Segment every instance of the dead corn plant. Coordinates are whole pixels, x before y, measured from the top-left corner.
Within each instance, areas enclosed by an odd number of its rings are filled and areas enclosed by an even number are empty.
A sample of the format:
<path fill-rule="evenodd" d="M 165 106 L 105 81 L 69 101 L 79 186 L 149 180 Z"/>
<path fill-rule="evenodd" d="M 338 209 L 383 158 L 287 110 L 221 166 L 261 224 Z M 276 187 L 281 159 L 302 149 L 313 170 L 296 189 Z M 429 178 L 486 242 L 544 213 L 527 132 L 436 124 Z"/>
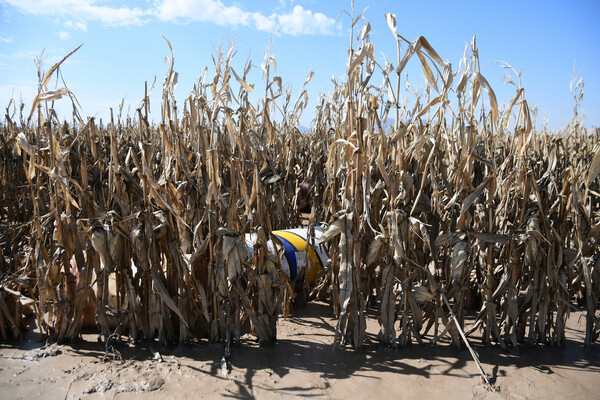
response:
<path fill-rule="evenodd" d="M 404 345 L 414 338 L 420 343 L 433 326 L 433 342 L 448 333 L 458 346 L 459 334 L 441 297 L 448 297 L 460 329 L 464 329 L 466 313 L 477 309 L 474 323 L 466 329 L 468 334 L 482 327 L 484 343 L 496 342 L 502 347 L 523 341 L 564 345 L 565 321 L 570 311 L 584 307 L 588 318 L 586 344 L 598 337 L 597 295 L 599 209 L 595 191 L 599 165 L 598 131 L 587 132 L 575 121 L 565 133 L 535 132 L 532 114 L 517 72 L 507 65 L 507 83 L 515 86 L 516 96 L 501 110 L 490 83 L 481 75 L 475 38 L 468 44 L 458 72 L 443 60 L 423 36 L 410 43 L 397 33 L 394 14 L 385 15 L 398 45 L 398 65 L 381 67 L 373 59 L 373 45 L 368 40 L 370 27 L 367 21 L 358 35 L 359 49 L 351 47 L 346 82 L 337 86 L 332 96 L 318 107 L 315 132 L 328 132 L 330 144 L 326 166 L 327 182 L 320 211 L 331 221 L 321 240 L 331 243 L 332 266 L 327 280 L 338 317 L 338 340 L 359 346 L 364 335 L 364 307 L 375 290 L 378 298 L 381 343 L 391 346 Z M 410 59 L 417 55 L 427 82 L 425 93 L 415 92 L 406 80 L 405 85 L 414 95 L 412 110 L 400 98 L 400 76 Z M 378 88 L 368 84 L 376 67 L 383 73 L 383 85 Z M 390 110 L 396 111 L 392 131 L 383 129 Z M 397 73 L 396 90 L 392 89 L 393 72 Z M 445 326 L 440 333 L 439 321 Z"/>
<path fill-rule="evenodd" d="M 306 88 L 311 72 L 295 101 L 276 73 L 277 64 L 269 49 L 262 65 L 264 93 L 256 106 L 248 100 L 256 85 L 247 82 L 252 63 L 234 70 L 235 49 L 214 54 L 211 78 L 208 67 L 181 104 L 173 97 L 177 78 L 171 44 L 168 71 L 162 86 L 161 124 L 150 124 L 148 92 L 133 116 L 112 115 L 108 123 L 79 117 L 76 100 L 67 87 L 48 89 L 49 81 L 60 73 L 60 63 L 40 75 L 40 91 L 29 114 L 9 103 L 0 136 L 1 199 L 0 332 L 3 338 L 22 335 L 25 315 L 32 312 L 44 333 L 59 341 L 76 339 L 90 313 L 105 340 L 114 332 L 139 340 L 157 338 L 164 343 L 200 338 L 238 342 L 247 322 L 262 344 L 275 340 L 278 315 L 288 315 L 295 288 L 266 246 L 272 230 L 300 226 L 300 207 L 308 198 L 312 208 L 308 223 L 311 228 L 325 221 L 321 242 L 328 246 L 331 262 L 321 273 L 319 283 L 312 290 L 313 297 L 329 298 L 338 317 L 335 345 L 348 343 L 359 349 L 365 337 L 366 307 L 378 308 L 381 343 L 390 347 L 448 336 L 458 346 L 462 335 L 481 330 L 484 343 L 511 347 L 523 342 L 564 345 L 566 320 L 572 310 L 583 310 L 587 318 L 585 344 L 592 344 L 600 332 L 597 310 L 600 276 L 600 130 L 585 131 L 576 113 L 583 94 L 583 81 L 574 83 L 575 111 L 574 122 L 561 132 L 535 131 L 535 115 L 526 99 L 519 73 L 506 64 L 506 82 L 515 88 L 514 98 L 501 107 L 490 84 L 481 72 L 475 38 L 467 45 L 457 71 L 443 59 L 423 36 L 409 42 L 397 32 L 395 15 L 385 15 L 397 45 L 396 65 L 376 62 L 368 21 L 358 30 L 362 15 L 353 18 L 347 69 L 329 94 L 320 97 L 311 131 L 300 133 L 299 120 L 308 103 Z M 401 78 L 409 61 L 420 63 L 427 86 L 420 91 Z M 74 102 L 73 123 L 60 123 L 51 103 L 66 95 Z M 246 233 L 256 233 L 257 241 L 250 253 L 244 240 Z M 384 78 L 380 87 L 373 84 L 376 76 Z"/>

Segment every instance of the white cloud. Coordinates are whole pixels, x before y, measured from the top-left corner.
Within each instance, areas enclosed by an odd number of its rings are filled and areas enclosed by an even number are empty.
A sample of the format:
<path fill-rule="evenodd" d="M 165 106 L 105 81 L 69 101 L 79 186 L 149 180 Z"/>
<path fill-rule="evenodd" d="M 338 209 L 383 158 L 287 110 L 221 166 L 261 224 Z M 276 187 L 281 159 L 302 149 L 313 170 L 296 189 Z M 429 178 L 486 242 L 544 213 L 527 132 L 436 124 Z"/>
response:
<path fill-rule="evenodd" d="M 117 8 L 106 6 L 98 6 L 96 0 L 2 0 L 3 3 L 9 4 L 19 11 L 24 13 L 38 15 L 49 15 L 63 17 L 69 17 L 79 21 L 99 21 L 107 25 L 121 26 L 126 25 L 141 25 L 145 22 L 145 18 L 152 12 L 124 6 Z"/>
<path fill-rule="evenodd" d="M 335 20 L 321 13 L 314 13 L 309 10 L 304 10 L 302 6 L 296 5 L 291 13 L 280 15 L 277 17 L 283 33 L 294 35 L 309 34 L 318 34 L 331 35 L 339 32 L 340 26 L 336 24 Z"/>
<path fill-rule="evenodd" d="M 157 3 L 156 12 L 157 17 L 164 21 L 175 21 L 180 20 L 206 22 L 212 22 L 218 25 L 231 25 L 236 26 L 241 25 L 248 26 L 252 21 L 252 13 L 243 10 L 235 6 L 225 6 L 221 1 L 207 0 L 164 0 Z"/>
<path fill-rule="evenodd" d="M 263 31 L 273 31 L 277 28 L 277 23 L 273 17 L 269 18 L 257 12 L 252 14 L 253 21 L 257 29 Z"/>
<path fill-rule="evenodd" d="M 64 31 L 60 31 L 59 34 L 58 34 L 61 40 L 68 40 L 70 38 L 70 34 L 69 33 Z"/>
<path fill-rule="evenodd" d="M 155 14 L 162 21 L 209 22 L 222 26 L 226 25 L 235 27 L 242 26 L 251 27 L 259 30 L 272 32 L 279 31 L 283 33 L 292 35 L 321 34 L 329 35 L 339 33 L 342 27 L 332 18 L 318 12 L 314 13 L 310 10 L 305 10 L 302 6 L 296 5 L 290 13 L 265 15 L 259 12 L 252 12 L 246 11 L 236 6 L 226 6 L 219 0 L 159 0 L 156 4 Z"/>
<path fill-rule="evenodd" d="M 70 20 L 65 23 L 65 27 L 73 29 L 77 29 L 85 32 L 86 30 L 87 32 L 87 26 L 85 23 L 81 22 L 74 22 Z"/>
<path fill-rule="evenodd" d="M 148 9 L 132 8 L 124 6 L 118 8 L 100 4 L 101 0 L 0 0 L 0 3 L 11 5 L 15 9 L 26 14 L 54 16 L 63 21 L 65 27 L 87 31 L 87 22 L 98 21 L 106 25 L 120 26 L 129 25 L 143 25 L 153 17 L 162 21 L 179 22 L 202 22 L 235 28 L 241 26 L 268 32 L 278 32 L 291 35 L 329 35 L 341 33 L 341 24 L 324 14 L 306 9 L 299 5 L 294 6 L 291 12 L 279 11 L 287 4 L 293 4 L 293 1 L 283 1 L 273 14 L 267 15 L 260 12 L 247 11 L 235 5 L 227 6 L 220 0 L 155 0 Z"/>
<path fill-rule="evenodd" d="M 7 43 L 12 43 L 13 41 L 11 37 L 7 37 L 1 34 L 0 35 L 0 42 Z"/>

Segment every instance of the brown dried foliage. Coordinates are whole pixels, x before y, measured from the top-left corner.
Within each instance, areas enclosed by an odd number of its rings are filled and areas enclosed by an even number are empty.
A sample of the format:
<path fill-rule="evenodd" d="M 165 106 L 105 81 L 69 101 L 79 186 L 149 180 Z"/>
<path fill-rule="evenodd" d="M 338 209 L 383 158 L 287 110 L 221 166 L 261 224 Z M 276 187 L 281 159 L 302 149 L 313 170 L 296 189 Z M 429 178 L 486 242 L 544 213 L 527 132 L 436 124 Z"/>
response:
<path fill-rule="evenodd" d="M 80 333 L 86 312 L 91 305 L 100 333 L 107 339 L 113 329 L 136 340 L 158 337 L 163 344 L 201 336 L 216 340 L 239 340 L 242 325 L 247 318 L 261 343 L 275 340 L 277 317 L 288 314 L 294 289 L 265 245 L 271 230 L 298 227 L 307 186 L 312 206 L 309 227 L 325 220 L 322 242 L 329 246 L 331 260 L 312 296 L 329 296 L 338 319 L 336 343 L 360 347 L 364 337 L 366 308 L 369 303 L 379 308 L 380 342 L 390 346 L 404 345 L 433 331 L 434 342 L 448 332 L 456 345 L 460 339 L 442 295 L 447 297 L 459 324 L 468 334 L 482 328 L 484 342 L 510 346 L 523 342 L 564 345 L 565 321 L 572 309 L 584 309 L 587 316 L 586 345 L 594 342 L 600 331 L 596 310 L 600 278 L 600 210 L 599 205 L 600 131 L 585 131 L 577 119 L 560 133 L 539 132 L 516 73 L 507 66 L 509 80 L 516 90 L 514 99 L 501 110 L 489 82 L 481 75 L 475 39 L 467 46 L 460 70 L 455 72 L 422 36 L 401 51 L 404 38 L 397 34 L 394 15 L 385 16 L 398 42 L 398 66 L 376 64 L 367 24 L 360 30 L 358 51 L 352 39 L 346 80 L 320 99 L 312 131 L 301 133 L 297 124 L 307 101 L 305 88 L 294 104 L 282 90 L 280 77 L 270 77 L 277 65 L 269 51 L 264 61 L 265 95 L 257 107 L 248 102 L 250 62 L 238 73 L 233 68 L 234 50 L 214 56 L 214 77 L 208 80 L 206 73 L 179 109 L 172 93 L 177 80 L 171 48 L 171 64 L 163 86 L 162 124 L 149 125 L 147 96 L 134 117 L 118 118 L 105 125 L 92 119 L 61 125 L 41 89 L 29 117 L 36 115 L 37 124 L 7 114 L 0 136 L 1 197 L 0 336 L 22 336 L 24 316 L 32 312 L 44 332 L 57 340 L 76 339 Z M 428 84 L 425 93 L 415 93 L 411 109 L 400 98 L 400 73 L 416 54 Z M 257 232 L 258 241 L 250 258 L 243 234 Z M 375 88 L 369 81 L 377 69 L 384 75 L 384 85 Z M 476 310 L 475 323 L 464 328 L 465 313 Z M 386 129 L 389 111 L 395 111 L 394 127 Z"/>

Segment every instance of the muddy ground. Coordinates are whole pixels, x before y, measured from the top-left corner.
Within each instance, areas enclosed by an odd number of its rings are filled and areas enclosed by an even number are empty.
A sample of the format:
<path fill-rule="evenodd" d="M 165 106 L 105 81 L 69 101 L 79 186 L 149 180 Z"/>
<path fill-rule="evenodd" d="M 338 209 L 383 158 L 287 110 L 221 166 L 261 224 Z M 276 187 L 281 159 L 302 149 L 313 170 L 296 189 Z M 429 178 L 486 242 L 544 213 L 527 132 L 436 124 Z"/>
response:
<path fill-rule="evenodd" d="M 371 315 L 368 322 L 368 338 L 360 354 L 349 348 L 332 349 L 336 321 L 326 303 L 313 302 L 295 310 L 295 316 L 278 322 L 278 344 L 261 348 L 250 334 L 243 335 L 241 346 L 233 346 L 227 364 L 222 362 L 224 346 L 201 341 L 170 349 L 147 343 L 135 347 L 124 342 L 116 344 L 107 350 L 105 345 L 98 343 L 94 334 L 85 334 L 80 342 L 68 345 L 46 344 L 34 328 L 23 343 L 0 344 L 0 399 L 82 399 L 243 398 L 269 399 L 297 397 L 336 399 L 371 398 L 396 399 L 564 399 L 600 399 L 600 343 L 585 349 L 583 345 L 585 318 L 579 313 L 572 313 L 567 328 L 568 342 L 564 349 L 524 345 L 509 352 L 496 347 L 481 347 L 475 335 L 471 340 L 494 387 L 483 385 L 479 372 L 468 351 L 454 348 L 445 340 L 436 345 L 431 345 L 431 336 L 425 336 L 425 345 L 414 345 L 398 349 L 382 348 L 377 345 L 377 320 Z"/>

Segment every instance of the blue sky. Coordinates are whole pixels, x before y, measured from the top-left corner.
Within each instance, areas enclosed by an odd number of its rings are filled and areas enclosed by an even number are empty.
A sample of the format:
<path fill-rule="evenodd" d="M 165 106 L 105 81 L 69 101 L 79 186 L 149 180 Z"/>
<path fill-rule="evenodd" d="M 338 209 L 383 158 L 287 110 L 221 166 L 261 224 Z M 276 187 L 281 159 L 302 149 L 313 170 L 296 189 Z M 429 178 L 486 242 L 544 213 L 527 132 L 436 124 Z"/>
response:
<path fill-rule="evenodd" d="M 151 83 L 156 75 L 157 86 L 151 99 L 152 115 L 155 121 L 160 119 L 160 94 L 162 82 L 168 67 L 163 61 L 170 51 L 161 36 L 168 38 L 175 52 L 175 69 L 180 75 L 175 97 L 181 104 L 207 66 L 212 75 L 212 54 L 222 43 L 226 48 L 231 39 L 237 51 L 233 65 L 239 73 L 250 54 L 254 66 L 249 80 L 256 85 L 256 93 L 264 93 L 260 65 L 271 40 L 278 67 L 275 73 L 283 78 L 284 87 L 289 85 L 296 96 L 311 69 L 316 74 L 307 86 L 310 103 L 300 122 L 308 126 L 319 94 L 332 91 L 331 77 L 344 78 L 351 20 L 342 10 L 350 11 L 350 1 L 282 0 L 260 1 L 196 0 L 0 0 L 0 108 L 4 110 L 11 98 L 24 101 L 27 113 L 37 92 L 37 73 L 34 60 L 44 52 L 44 70 L 83 42 L 83 47 L 68 60 L 61 69 L 65 82 L 79 100 L 83 116 L 108 117 L 110 108 L 117 110 L 124 97 L 126 112 L 136 110 L 144 94 L 144 81 Z M 600 126 L 600 2 L 591 0 L 557 1 L 459 1 L 451 2 L 367 1 L 355 0 L 355 11 L 357 15 L 366 8 L 364 15 L 371 25 L 376 58 L 383 66 L 384 58 L 396 65 L 396 44 L 384 18 L 385 13 L 396 13 L 399 34 L 410 40 L 425 36 L 440 56 L 457 70 L 466 45 L 476 34 L 482 72 L 493 88 L 501 105 L 514 97 L 514 88 L 503 83 L 504 69 L 492 61 L 503 61 L 522 71 L 521 79 L 529 105 L 538 107 L 538 128 L 546 118 L 550 129 L 565 127 L 573 116 L 573 99 L 569 87 L 575 71 L 585 82 L 585 94 L 581 105 L 587 127 Z M 409 81 L 414 88 L 424 88 L 426 83 L 417 58 L 408 64 Z M 69 100 L 60 100 L 56 106 L 60 117 L 70 120 Z"/>

